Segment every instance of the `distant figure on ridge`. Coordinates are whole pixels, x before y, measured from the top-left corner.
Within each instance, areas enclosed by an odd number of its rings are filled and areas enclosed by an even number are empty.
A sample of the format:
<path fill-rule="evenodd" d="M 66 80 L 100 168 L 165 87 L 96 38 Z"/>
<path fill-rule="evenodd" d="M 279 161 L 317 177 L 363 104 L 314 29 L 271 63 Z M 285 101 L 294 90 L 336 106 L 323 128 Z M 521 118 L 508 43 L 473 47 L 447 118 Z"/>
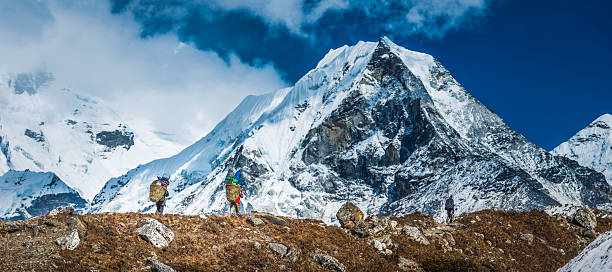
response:
<path fill-rule="evenodd" d="M 237 171 L 233 177 L 226 177 L 226 198 L 230 203 L 230 207 L 229 212 L 231 215 L 234 210 L 236 214 L 240 214 L 240 198 L 244 198 L 243 197 L 242 187 L 245 185 L 245 181 L 240 179 L 241 173 L 240 171 Z"/>
<path fill-rule="evenodd" d="M 169 184 L 169 177 L 163 176 L 157 178 L 150 186 L 150 200 L 156 203 L 157 208 L 156 213 L 163 213 L 164 208 L 166 200 L 166 198 L 169 194 L 167 188 Z"/>
<path fill-rule="evenodd" d="M 452 223 L 454 220 L 454 201 L 451 195 L 445 202 L 445 209 L 447 213 L 447 223 Z"/>

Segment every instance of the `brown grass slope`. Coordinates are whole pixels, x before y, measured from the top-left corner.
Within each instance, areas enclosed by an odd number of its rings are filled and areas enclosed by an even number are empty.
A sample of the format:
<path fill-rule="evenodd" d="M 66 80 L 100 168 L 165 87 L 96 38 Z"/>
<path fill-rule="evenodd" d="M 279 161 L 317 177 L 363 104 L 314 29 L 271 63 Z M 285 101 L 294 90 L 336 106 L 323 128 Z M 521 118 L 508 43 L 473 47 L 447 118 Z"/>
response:
<path fill-rule="evenodd" d="M 579 236 L 571 223 L 548 216 L 545 212 L 536 210 L 524 212 L 486 210 L 460 216 L 455 225 L 439 225 L 431 218 L 418 213 L 389 219 L 398 222 L 398 226 L 411 225 L 425 233 L 435 228 L 442 229 L 455 241 L 449 244 L 435 237 L 428 237 L 432 244 L 425 246 L 411 240 L 404 234 L 389 234 L 394 244 L 391 255 L 380 254 L 372 245 L 370 238 L 357 238 L 337 226 L 328 226 L 317 220 L 283 218 L 288 222 L 288 226 L 280 226 L 264 219 L 265 225 L 255 227 L 247 223 L 247 216 L 210 215 L 205 218 L 198 216 L 119 213 L 45 216 L 12 223 L 1 223 L 0 271 L 143 271 L 148 268 L 143 259 L 155 253 L 160 261 L 180 271 L 327 271 L 312 258 L 318 252 L 335 258 L 346 267 L 346 271 L 399 271 L 398 264 L 400 256 L 418 262 L 425 271 L 555 271 L 579 253 L 593 239 Z M 143 218 L 155 218 L 174 231 L 175 237 L 168 247 L 159 249 L 136 235 L 136 223 Z M 62 250 L 55 243 L 56 238 L 72 231 L 66 223 L 69 217 L 78 217 L 88 228 L 80 237 L 81 241 L 76 250 Z M 268 248 L 270 241 L 298 249 L 300 254 L 296 261 L 281 258 Z M 598 217 L 597 233 L 612 230 L 612 218 L 600 218 L 605 212 L 597 211 Z M 532 234 L 534 238 L 530 244 L 520 238 L 520 234 Z"/>

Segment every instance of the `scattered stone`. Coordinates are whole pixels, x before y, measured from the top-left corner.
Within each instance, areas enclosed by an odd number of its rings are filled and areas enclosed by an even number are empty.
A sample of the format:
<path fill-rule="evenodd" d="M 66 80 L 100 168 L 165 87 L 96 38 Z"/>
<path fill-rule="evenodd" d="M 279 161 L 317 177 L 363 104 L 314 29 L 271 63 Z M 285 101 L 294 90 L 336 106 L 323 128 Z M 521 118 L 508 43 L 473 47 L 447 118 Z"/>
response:
<path fill-rule="evenodd" d="M 54 209 L 47 214 L 50 216 L 54 216 L 60 214 L 72 214 L 74 211 L 74 207 L 72 206 L 61 206 Z"/>
<path fill-rule="evenodd" d="M 475 232 L 475 234 L 474 232 L 475 236 L 480 237 L 478 238 L 484 239 L 484 234 L 479 233 Z"/>
<path fill-rule="evenodd" d="M 554 247 L 550 247 L 549 245 L 549 249 L 556 252 L 560 253 L 561 255 L 565 255 L 565 253 L 563 249 L 559 249 Z"/>
<path fill-rule="evenodd" d="M 268 213 L 261 213 L 261 217 L 277 225 L 283 226 L 287 226 L 289 225 L 287 221 L 283 219 Z"/>
<path fill-rule="evenodd" d="M 262 219 L 259 218 L 254 216 L 255 215 L 250 214 L 247 219 L 247 222 L 253 226 L 256 227 L 262 225 L 266 224 L 265 223 Z"/>
<path fill-rule="evenodd" d="M 374 248 L 380 252 L 383 252 L 386 248 L 386 246 L 378 240 L 374 239 L 376 240 L 371 241 L 373 242 L 371 243 Z"/>
<path fill-rule="evenodd" d="M 70 234 L 60 237 L 56 239 L 56 243 L 61 246 L 61 249 L 64 250 L 64 249 L 73 250 L 79 245 L 80 241 L 79 234 L 78 236 L 78 232 L 75 228 Z"/>
<path fill-rule="evenodd" d="M 281 257 L 281 258 L 287 254 L 287 250 L 288 250 L 286 246 L 282 244 L 278 243 L 270 242 L 272 243 L 268 243 L 268 248 L 274 252 Z"/>
<path fill-rule="evenodd" d="M 400 257 L 399 256 L 398 267 L 399 269 L 403 271 L 409 271 L 420 272 L 424 272 L 423 268 L 417 263 L 416 262 L 406 258 Z"/>
<path fill-rule="evenodd" d="M 353 228 L 357 223 L 363 220 L 364 216 L 363 212 L 356 205 L 351 202 L 347 202 L 342 205 L 340 209 L 337 211 L 336 216 L 342 228 L 349 229 Z"/>
<path fill-rule="evenodd" d="M 30 242 L 23 242 L 23 246 L 24 246 L 29 249 L 32 248 L 32 243 Z"/>
<path fill-rule="evenodd" d="M 175 272 L 175 270 L 171 267 L 159 261 L 155 253 L 151 254 L 154 256 L 146 258 L 145 259 L 145 260 L 148 266 L 149 265 L 152 272 Z"/>
<path fill-rule="evenodd" d="M 430 243 L 426 237 L 422 234 L 418 228 L 410 226 L 404 226 L 401 231 L 402 233 L 407 235 L 409 239 L 417 242 L 424 245 L 429 245 Z"/>
<path fill-rule="evenodd" d="M 529 244 L 531 244 L 534 238 L 533 234 L 525 234 L 521 233 L 520 235 L 520 239 L 528 243 Z"/>
<path fill-rule="evenodd" d="M 156 247 L 161 248 L 168 246 L 170 242 L 174 239 L 174 232 L 170 229 L 158 221 L 151 218 L 147 218 L 138 222 L 143 225 L 137 229 L 137 233 L 140 237 L 156 246 Z"/>
<path fill-rule="evenodd" d="M 91 245 L 92 251 L 92 252 L 97 253 L 101 252 L 101 248 L 100 244 L 96 243 L 94 243 Z"/>
<path fill-rule="evenodd" d="M 257 247 L 257 249 L 261 248 L 261 244 L 260 243 L 256 241 L 256 242 L 253 243 L 256 249 Z"/>
<path fill-rule="evenodd" d="M 322 254 L 315 254 L 313 257 L 315 261 L 325 268 L 329 271 L 340 272 L 346 272 L 346 267 L 335 258 L 334 257 Z"/>
<path fill-rule="evenodd" d="M 298 261 L 301 255 L 301 250 L 300 252 L 297 248 L 291 247 L 290 247 L 285 255 L 283 259 L 286 261 L 290 262 L 294 262 Z"/>
<path fill-rule="evenodd" d="M 354 226 L 354 227 L 350 229 L 351 233 L 352 233 L 357 236 L 362 238 L 368 236 L 368 231 L 365 222 L 361 221 Z"/>

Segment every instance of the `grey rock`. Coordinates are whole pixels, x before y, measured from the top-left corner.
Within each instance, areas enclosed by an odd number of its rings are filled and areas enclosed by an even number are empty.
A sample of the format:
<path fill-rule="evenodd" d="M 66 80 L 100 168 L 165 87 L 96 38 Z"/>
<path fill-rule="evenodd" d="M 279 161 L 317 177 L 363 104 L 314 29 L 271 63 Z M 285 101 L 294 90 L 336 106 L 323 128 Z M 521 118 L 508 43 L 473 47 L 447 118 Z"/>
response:
<path fill-rule="evenodd" d="M 68 218 L 66 221 L 67 225 L 75 229 L 79 232 L 79 235 L 84 236 L 84 235 L 87 230 L 87 228 L 83 222 L 78 218 L 73 216 L 73 217 Z"/>
<path fill-rule="evenodd" d="M 342 228 L 349 229 L 355 226 L 359 222 L 363 220 L 364 216 L 363 212 L 356 205 L 351 202 L 347 202 L 342 205 L 340 209 L 337 211 L 336 216 Z"/>
<path fill-rule="evenodd" d="M 520 239 L 528 243 L 529 244 L 531 244 L 534 238 L 533 234 L 522 234 L 521 232 L 520 237 Z"/>
<path fill-rule="evenodd" d="M 597 224 L 596 216 L 595 215 L 591 209 L 587 206 L 582 206 L 575 211 L 570 221 L 582 227 L 587 230 L 594 230 Z"/>
<path fill-rule="evenodd" d="M 54 216 L 60 214 L 72 214 L 74 211 L 75 210 L 73 206 L 61 206 L 52 210 L 47 214 L 50 216 Z"/>
<path fill-rule="evenodd" d="M 313 257 L 315 261 L 325 268 L 329 271 L 338 272 L 344 272 L 346 271 L 346 267 L 335 258 L 334 257 L 323 254 L 315 254 Z"/>
<path fill-rule="evenodd" d="M 409 271 L 420 272 L 424 272 L 423 268 L 417 263 L 414 261 L 406 258 L 400 257 L 399 256 L 398 264 L 398 268 L 403 271 Z"/>
<path fill-rule="evenodd" d="M 296 248 L 292 247 L 290 247 L 287 252 L 283 258 L 286 261 L 290 262 L 294 262 L 298 261 L 301 255 L 301 251 Z"/>
<path fill-rule="evenodd" d="M 151 243 L 158 248 L 162 248 L 168 246 L 170 242 L 174 239 L 174 233 L 172 230 L 156 220 L 151 218 L 146 218 L 138 223 L 143 225 L 136 229 L 138 236 Z"/>
<path fill-rule="evenodd" d="M 402 233 L 407 235 L 409 239 L 417 242 L 424 245 L 429 245 L 430 243 L 428 239 L 424 236 L 418 228 L 410 226 L 404 226 L 401 231 Z"/>
<path fill-rule="evenodd" d="M 55 227 L 55 226 L 59 226 L 60 225 L 59 221 L 58 221 L 54 219 L 45 219 L 43 222 L 45 225 Z"/>
<path fill-rule="evenodd" d="M 284 245 L 279 243 L 270 242 L 272 243 L 268 243 L 268 248 L 274 252 L 281 257 L 285 256 L 287 253 L 288 248 Z"/>
<path fill-rule="evenodd" d="M 261 219 L 260 218 L 253 216 L 255 215 L 250 214 L 247 219 L 247 222 L 252 225 L 256 227 L 259 226 L 263 225 L 266 223 Z"/>
<path fill-rule="evenodd" d="M 79 244 L 80 243 L 80 239 L 77 230 L 72 230 L 72 232 L 71 233 L 64 236 L 62 236 L 56 239 L 56 243 L 60 246 L 62 250 L 66 249 L 70 250 L 74 250 Z"/>
<path fill-rule="evenodd" d="M 23 225 L 13 222 L 11 223 L 6 223 L 2 225 L 2 231 L 5 232 L 11 233 L 23 230 Z"/>
<path fill-rule="evenodd" d="M 156 255 L 154 254 L 153 253 L 153 257 L 145 258 L 145 262 L 149 265 L 152 272 L 175 272 L 175 270 L 171 267 L 170 266 L 163 263 L 158 260 Z"/>
<path fill-rule="evenodd" d="M 368 236 L 368 230 L 366 225 L 364 221 L 359 221 L 355 226 L 350 229 L 352 234 L 353 234 L 359 237 L 363 237 L 361 238 Z"/>
<path fill-rule="evenodd" d="M 385 248 L 386 250 L 386 245 L 378 240 L 375 239 L 374 241 L 373 239 L 371 243 L 374 248 L 380 252 L 384 252 Z"/>
<path fill-rule="evenodd" d="M 287 226 L 289 225 L 287 221 L 283 219 L 268 213 L 261 213 L 260 216 L 265 219 L 277 225 L 283 226 Z"/>

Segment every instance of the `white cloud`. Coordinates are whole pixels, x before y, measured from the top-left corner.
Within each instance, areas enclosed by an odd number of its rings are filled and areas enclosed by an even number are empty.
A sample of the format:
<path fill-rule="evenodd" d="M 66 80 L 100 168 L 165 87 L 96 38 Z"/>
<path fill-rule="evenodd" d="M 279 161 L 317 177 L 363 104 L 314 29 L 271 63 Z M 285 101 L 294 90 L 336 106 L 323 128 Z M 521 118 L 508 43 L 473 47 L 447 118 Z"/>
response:
<path fill-rule="evenodd" d="M 230 55 L 228 62 L 224 61 L 214 52 L 197 50 L 190 45 L 179 42 L 174 34 L 160 35 L 145 39 L 140 38 L 140 25 L 128 14 L 110 15 L 108 3 L 102 1 L 68 2 L 11 1 L 0 3 L 0 73 L 32 72 L 43 69 L 54 74 L 56 80 L 53 86 L 69 88 L 82 93 L 98 97 L 103 101 L 114 106 L 127 121 L 167 133 L 177 134 L 182 145 L 186 145 L 203 136 L 247 95 L 268 92 L 286 86 L 285 82 L 270 63 L 256 67 L 243 63 L 235 56 Z"/>
<path fill-rule="evenodd" d="M 401 35 L 423 34 L 428 37 L 436 38 L 443 37 L 448 31 L 461 28 L 470 24 L 472 18 L 485 15 L 489 4 L 491 0 L 352 0 L 322 0 L 318 1 L 306 0 L 214 0 L 216 7 L 227 10 L 247 10 L 272 25 L 283 26 L 295 34 L 304 36 L 303 26 L 317 22 L 328 11 L 338 11 L 342 12 L 355 11 L 361 12 L 369 19 L 379 24 L 375 27 Z"/>

